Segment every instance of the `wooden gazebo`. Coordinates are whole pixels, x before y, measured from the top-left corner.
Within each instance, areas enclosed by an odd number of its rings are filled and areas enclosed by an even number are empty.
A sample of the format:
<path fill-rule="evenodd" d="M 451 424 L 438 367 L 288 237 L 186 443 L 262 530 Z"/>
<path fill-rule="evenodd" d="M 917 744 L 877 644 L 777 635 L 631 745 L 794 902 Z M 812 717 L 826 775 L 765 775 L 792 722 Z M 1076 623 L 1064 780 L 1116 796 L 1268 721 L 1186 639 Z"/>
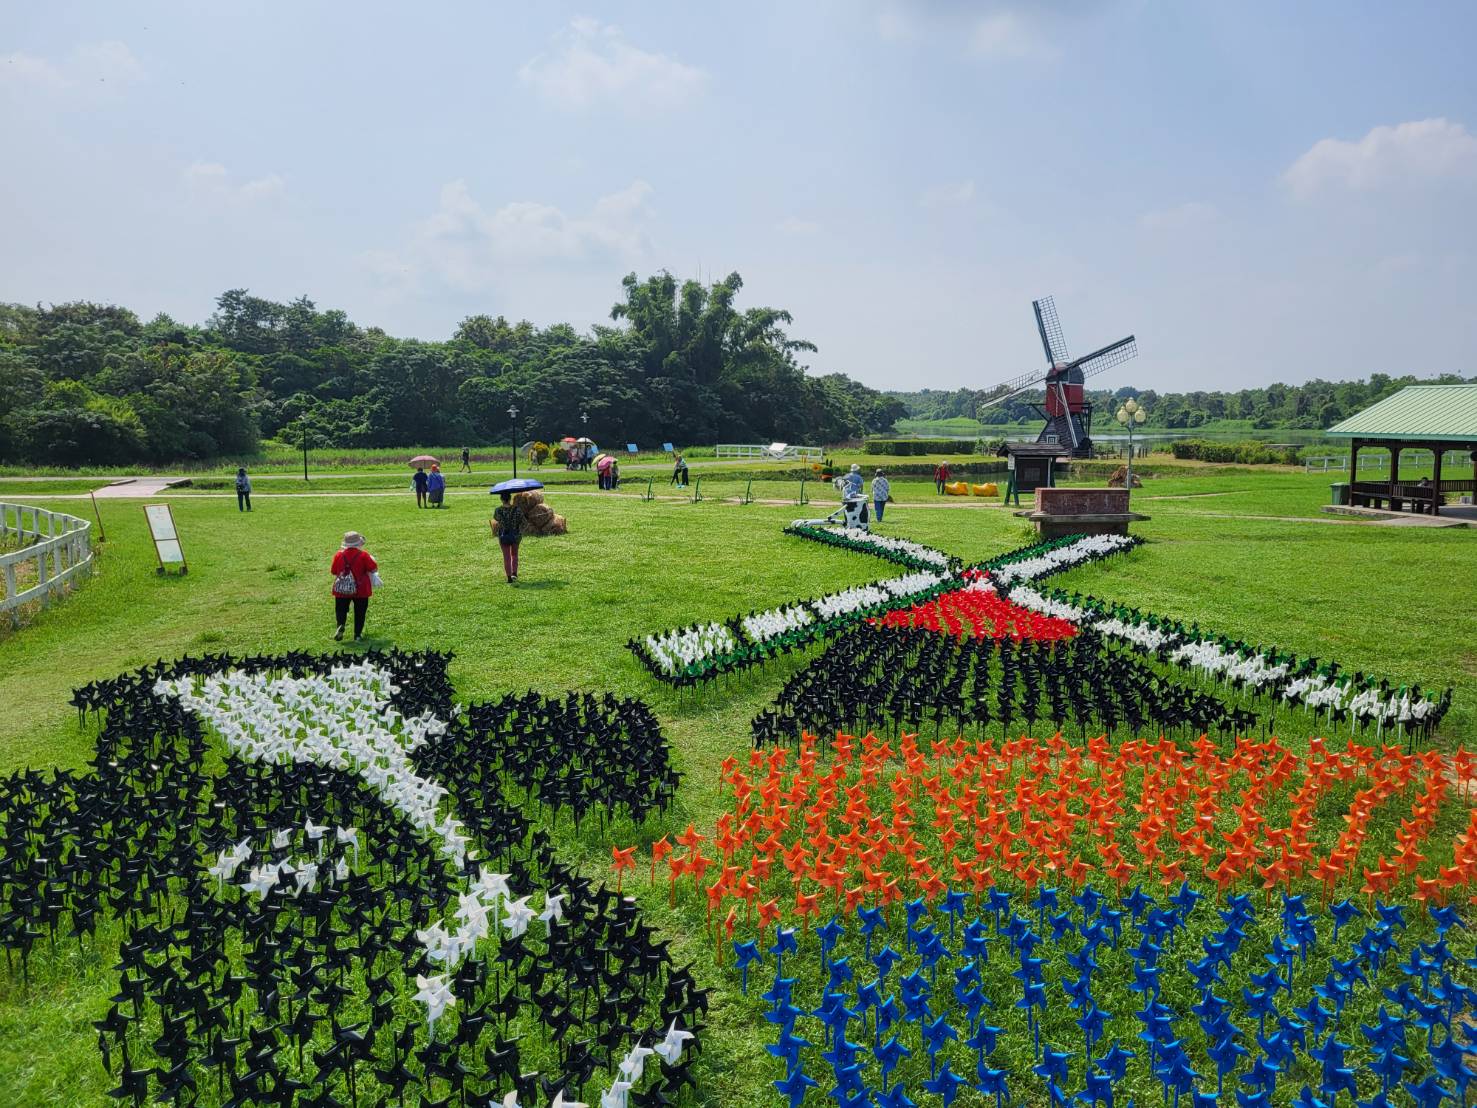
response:
<path fill-rule="evenodd" d="M 1328 436 L 1350 441 L 1350 504 L 1357 506 L 1439 514 L 1441 505 L 1457 494 L 1477 495 L 1477 384 L 1411 385 L 1327 430 Z M 1360 481 L 1358 473 L 1358 458 L 1361 448 L 1388 449 L 1390 456 L 1388 479 L 1381 481 Z M 1415 449 L 1430 450 L 1434 460 L 1432 476 L 1418 481 L 1402 480 L 1400 473 L 1401 452 Z M 1443 477 L 1443 461 L 1450 462 L 1458 477 Z"/>

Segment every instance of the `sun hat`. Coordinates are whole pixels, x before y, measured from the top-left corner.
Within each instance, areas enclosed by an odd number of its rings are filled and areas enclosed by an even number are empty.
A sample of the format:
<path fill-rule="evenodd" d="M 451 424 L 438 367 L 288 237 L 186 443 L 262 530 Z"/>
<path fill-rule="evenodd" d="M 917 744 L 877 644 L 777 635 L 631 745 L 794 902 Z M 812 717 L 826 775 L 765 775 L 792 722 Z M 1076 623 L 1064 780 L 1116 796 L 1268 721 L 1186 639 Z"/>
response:
<path fill-rule="evenodd" d="M 854 463 L 850 466 L 851 472 L 860 472 L 860 468 L 859 464 Z"/>
<path fill-rule="evenodd" d="M 343 546 L 346 548 L 360 548 L 364 546 L 366 541 L 364 536 L 360 533 L 356 531 L 347 531 L 343 537 Z"/>

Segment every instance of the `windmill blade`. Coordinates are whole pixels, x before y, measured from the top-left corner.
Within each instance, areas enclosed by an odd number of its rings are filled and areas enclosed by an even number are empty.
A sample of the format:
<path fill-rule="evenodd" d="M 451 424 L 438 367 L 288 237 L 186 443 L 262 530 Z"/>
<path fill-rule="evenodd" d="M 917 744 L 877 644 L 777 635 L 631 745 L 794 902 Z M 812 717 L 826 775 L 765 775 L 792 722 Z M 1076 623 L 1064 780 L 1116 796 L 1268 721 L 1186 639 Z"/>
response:
<path fill-rule="evenodd" d="M 1069 356 L 1052 295 L 1033 301 L 1033 309 L 1049 367 L 1069 361 Z"/>
<path fill-rule="evenodd" d="M 1135 336 L 1131 335 L 1079 359 L 1068 367 L 1080 369 L 1085 379 L 1136 357 L 1138 353 Z"/>
<path fill-rule="evenodd" d="M 1045 380 L 1048 375 L 1047 371 L 1039 370 L 1026 373 L 1010 380 L 996 385 L 985 391 L 986 398 L 978 401 L 975 408 L 976 412 L 995 406 L 1022 392 L 1026 391 Z"/>

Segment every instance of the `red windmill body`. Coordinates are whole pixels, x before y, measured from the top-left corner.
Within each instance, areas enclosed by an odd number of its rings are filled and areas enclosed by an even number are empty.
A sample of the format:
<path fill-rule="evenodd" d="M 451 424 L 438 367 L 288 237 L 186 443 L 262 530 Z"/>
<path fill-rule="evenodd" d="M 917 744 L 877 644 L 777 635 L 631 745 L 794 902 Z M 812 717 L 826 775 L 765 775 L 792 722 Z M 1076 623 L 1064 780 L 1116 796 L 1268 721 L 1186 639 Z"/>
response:
<path fill-rule="evenodd" d="M 1044 404 L 1032 405 L 1046 422 L 1038 437 L 1037 442 L 1061 444 L 1070 448 L 1074 457 L 1090 457 L 1092 450 L 1090 435 L 1092 406 L 1085 398 L 1085 379 L 1137 356 L 1136 339 L 1131 335 L 1076 360 L 1069 356 L 1052 296 L 1033 301 L 1033 308 L 1047 363 L 1045 370 L 1032 371 L 986 390 L 986 398 L 977 405 L 976 414 L 1031 389 L 1045 386 Z"/>

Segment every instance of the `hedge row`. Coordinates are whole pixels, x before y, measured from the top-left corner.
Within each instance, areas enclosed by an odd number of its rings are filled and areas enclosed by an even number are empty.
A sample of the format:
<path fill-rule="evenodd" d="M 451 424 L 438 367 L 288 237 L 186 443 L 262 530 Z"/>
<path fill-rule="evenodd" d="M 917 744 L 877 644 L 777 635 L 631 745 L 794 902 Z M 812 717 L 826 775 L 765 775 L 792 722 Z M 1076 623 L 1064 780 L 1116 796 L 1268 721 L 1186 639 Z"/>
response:
<path fill-rule="evenodd" d="M 976 442 L 971 439 L 868 439 L 864 445 L 864 452 L 868 454 L 899 456 L 936 454 L 957 455 L 976 453 Z"/>
<path fill-rule="evenodd" d="M 1258 441 L 1224 442 L 1194 439 L 1186 439 L 1173 442 L 1170 447 L 1175 458 L 1224 463 L 1255 464 L 1296 464 L 1298 460 L 1298 447 L 1273 447 Z"/>

